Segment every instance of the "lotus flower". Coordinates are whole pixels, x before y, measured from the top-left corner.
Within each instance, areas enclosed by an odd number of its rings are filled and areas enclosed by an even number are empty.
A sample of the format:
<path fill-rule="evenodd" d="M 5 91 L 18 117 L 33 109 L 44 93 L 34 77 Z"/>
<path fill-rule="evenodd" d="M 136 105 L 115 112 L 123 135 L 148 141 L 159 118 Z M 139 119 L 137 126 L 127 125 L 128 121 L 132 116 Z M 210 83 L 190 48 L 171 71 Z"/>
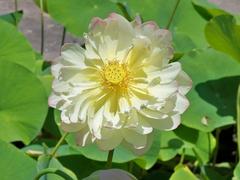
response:
<path fill-rule="evenodd" d="M 96 143 L 101 150 L 110 150 L 123 143 L 137 153 L 145 152 L 150 147 L 152 137 L 154 130 L 161 130 L 168 131 L 177 128 L 180 123 L 180 116 L 187 108 L 189 103 L 185 96 L 191 87 L 191 80 L 185 72 L 183 71 L 179 62 L 169 62 L 173 57 L 172 39 L 171 34 L 168 30 L 159 28 L 153 21 L 142 23 L 138 17 L 132 22 L 130 22 L 120 15 L 112 13 L 107 19 L 93 18 L 89 27 L 89 33 L 85 34 L 85 49 L 77 44 L 67 44 L 63 46 L 61 56 L 56 60 L 52 66 L 52 72 L 54 79 L 52 86 L 52 93 L 49 99 L 49 105 L 61 111 L 61 126 L 64 131 L 75 133 L 78 145 L 85 146 L 92 143 Z"/>

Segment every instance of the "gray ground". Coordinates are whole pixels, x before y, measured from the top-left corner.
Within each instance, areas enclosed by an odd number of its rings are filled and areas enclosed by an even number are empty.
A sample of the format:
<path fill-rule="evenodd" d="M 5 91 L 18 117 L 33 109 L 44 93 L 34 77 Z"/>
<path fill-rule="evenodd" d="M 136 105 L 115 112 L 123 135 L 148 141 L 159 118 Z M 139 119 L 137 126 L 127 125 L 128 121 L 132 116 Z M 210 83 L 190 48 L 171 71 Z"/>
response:
<path fill-rule="evenodd" d="M 28 39 L 32 45 L 34 49 L 36 49 L 39 53 L 40 49 L 41 40 L 40 31 L 40 12 L 38 7 L 34 4 L 33 0 L 18 0 L 18 9 L 24 11 L 24 15 L 22 20 L 19 26 L 20 31 L 22 31 Z M 45 59 L 50 60 L 58 56 L 60 51 L 61 41 L 63 31 L 63 27 L 57 24 L 46 14 L 44 15 L 45 25 L 45 31 L 44 55 Z M 14 0 L 0 0 L 0 15 L 12 12 L 14 12 L 15 7 L 14 4 Z M 65 40 L 65 42 L 75 42 L 76 38 L 72 37 L 68 33 Z"/>

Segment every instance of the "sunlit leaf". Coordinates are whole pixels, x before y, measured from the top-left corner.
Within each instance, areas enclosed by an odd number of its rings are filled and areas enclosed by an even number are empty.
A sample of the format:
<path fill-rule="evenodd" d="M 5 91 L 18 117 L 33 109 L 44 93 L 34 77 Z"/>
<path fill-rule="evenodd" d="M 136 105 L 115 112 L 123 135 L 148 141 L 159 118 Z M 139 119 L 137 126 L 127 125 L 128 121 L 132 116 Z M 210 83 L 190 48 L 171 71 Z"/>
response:
<path fill-rule="evenodd" d="M 139 1 L 135 0 L 111 0 L 113 1 L 105 0 L 95 0 L 91 1 L 83 0 L 80 1 L 76 0 L 60 0 L 62 1 L 48 0 L 48 10 L 50 15 L 57 21 L 66 27 L 68 31 L 69 31 L 77 35 L 82 36 L 83 32 L 87 32 L 87 29 L 91 19 L 96 16 L 103 18 L 107 17 L 109 13 L 114 12 L 120 12 L 120 8 L 113 2 L 127 3 L 130 13 L 133 17 L 140 14 L 144 21 L 154 20 L 158 23 L 161 28 L 165 28 L 169 22 L 173 13 L 174 7 L 176 3 L 176 0 L 171 0 L 167 1 L 163 0 L 142 0 L 139 4 Z M 205 22 L 197 13 L 191 3 L 191 0 L 185 0 L 181 1 L 171 24 L 171 29 L 175 37 L 175 33 L 184 33 L 188 35 L 198 47 L 206 47 L 206 42 L 204 36 L 204 30 Z"/>
<path fill-rule="evenodd" d="M 185 154 L 189 155 L 194 157 L 195 156 L 193 150 L 193 149 L 197 152 L 204 163 L 208 162 L 216 144 L 215 140 L 212 134 L 209 134 L 204 132 L 198 131 L 194 129 L 188 128 L 184 126 L 180 126 L 180 127 L 173 131 L 165 132 L 161 132 L 161 137 L 160 139 L 161 147 L 159 151 L 159 159 L 163 161 L 167 161 L 171 159 L 177 155 L 177 154 L 181 154 L 183 153 L 183 149 L 185 149 Z"/>
<path fill-rule="evenodd" d="M 75 35 L 82 36 L 84 32 L 88 32 L 88 26 L 90 22 L 91 19 L 96 16 L 104 18 L 108 16 L 111 12 L 116 12 L 117 10 L 119 11 L 116 5 L 117 4 L 115 4 L 108 0 L 90 0 L 92 1 L 86 0 L 48 0 L 47 2 L 49 14 L 58 22 L 65 26 L 69 32 L 71 32 L 75 34 Z"/>
<path fill-rule="evenodd" d="M 205 51 L 193 52 L 183 58 L 181 62 L 182 62 L 183 69 L 187 72 L 192 79 L 193 83 L 193 87 L 188 96 L 190 100 L 190 105 L 187 111 L 183 115 L 183 124 L 190 127 L 204 131 L 211 131 L 218 127 L 229 125 L 235 123 L 236 112 L 235 103 L 237 91 L 237 87 L 240 81 L 240 75 L 239 77 L 240 68 L 239 63 L 223 53 L 217 52 L 211 49 L 206 49 Z"/>
<path fill-rule="evenodd" d="M 235 168 L 234 171 L 234 175 L 233 180 L 237 180 L 240 179 L 240 161 Z"/>
<path fill-rule="evenodd" d="M 44 121 L 47 114 L 47 98 L 45 90 L 40 81 L 34 74 L 27 69 L 21 66 L 11 62 L 7 61 L 0 61 L 0 82 L 1 86 L 0 91 L 0 130 L 0 139 L 10 142 L 11 141 L 22 141 L 27 144 L 39 133 Z"/>
<path fill-rule="evenodd" d="M 198 180 L 198 179 L 190 170 L 187 166 L 180 166 L 182 167 L 177 167 L 175 170 L 175 171 L 170 178 L 170 180 L 184 180 L 182 179 L 191 180 Z"/>
<path fill-rule="evenodd" d="M 225 11 L 221 10 L 215 5 L 211 3 L 208 2 L 208 0 L 193 0 L 192 3 L 196 11 L 205 19 L 209 21 L 212 18 L 219 15 L 226 14 L 228 14 Z"/>
<path fill-rule="evenodd" d="M 1 140 L 0 141 L 0 158 L 1 180 L 8 180 L 15 179 L 19 180 L 34 179 L 35 176 L 37 172 L 36 169 L 36 161 L 35 161 L 13 146 Z"/>
<path fill-rule="evenodd" d="M 0 44 L 0 62 L 4 61 L 11 61 L 16 63 L 22 65 L 31 70 L 33 70 L 35 65 L 35 55 L 29 43 L 23 35 L 19 32 L 18 32 L 17 28 L 10 24 L 2 20 L 0 20 L 0 33 L 1 37 Z"/>
<path fill-rule="evenodd" d="M 175 16 L 173 18 L 170 28 L 173 34 L 178 33 L 184 33 L 188 35 L 192 40 L 194 44 L 199 47 L 203 47 L 206 46 L 206 42 L 203 31 L 204 30 L 205 22 L 198 14 L 195 10 L 191 3 L 191 0 L 183 0 L 185 1 L 180 1 L 179 5 L 176 10 Z M 161 28 L 165 28 L 169 22 L 173 13 L 177 0 L 143 0 L 140 2 L 137 0 L 121 0 L 128 3 L 133 15 L 140 14 L 144 21 L 152 20 L 157 22 Z"/>
<path fill-rule="evenodd" d="M 213 18 L 207 25 L 205 31 L 206 37 L 211 46 L 217 50 L 221 51 L 230 55 L 234 58 L 239 62 L 240 62 L 240 26 L 236 24 L 235 20 L 232 16 L 228 15 L 223 15 Z"/>

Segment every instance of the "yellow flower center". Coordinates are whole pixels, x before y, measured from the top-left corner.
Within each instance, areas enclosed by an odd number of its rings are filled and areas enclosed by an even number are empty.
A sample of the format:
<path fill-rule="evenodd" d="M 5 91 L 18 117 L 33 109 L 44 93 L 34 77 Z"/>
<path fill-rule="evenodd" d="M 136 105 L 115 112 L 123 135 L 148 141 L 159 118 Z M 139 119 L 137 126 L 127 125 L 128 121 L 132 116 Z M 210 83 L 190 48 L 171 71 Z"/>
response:
<path fill-rule="evenodd" d="M 104 71 L 104 75 L 107 81 L 114 84 L 117 84 L 123 81 L 125 78 L 127 74 L 127 70 L 125 66 L 124 65 L 117 62 L 113 62 L 109 63 L 109 64 L 105 66 Z"/>
<path fill-rule="evenodd" d="M 128 69 L 126 64 L 119 63 L 118 61 L 111 61 L 103 67 L 102 72 L 103 81 L 103 85 L 108 88 L 116 90 L 123 90 L 123 91 L 127 90 L 128 86 L 129 83 L 131 79 L 129 70 Z"/>

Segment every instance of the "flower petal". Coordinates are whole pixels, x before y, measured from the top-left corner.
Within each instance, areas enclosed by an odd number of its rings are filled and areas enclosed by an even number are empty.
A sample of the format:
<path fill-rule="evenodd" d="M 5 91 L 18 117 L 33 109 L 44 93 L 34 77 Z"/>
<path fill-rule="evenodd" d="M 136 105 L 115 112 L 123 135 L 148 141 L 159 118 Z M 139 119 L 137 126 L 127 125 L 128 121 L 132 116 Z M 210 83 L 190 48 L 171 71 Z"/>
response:
<path fill-rule="evenodd" d="M 69 66 L 73 65 L 84 68 L 85 66 L 84 59 L 85 61 L 84 52 L 85 51 L 80 45 L 76 44 L 66 44 L 62 47 L 61 56 L 63 59 L 62 63 Z"/>
<path fill-rule="evenodd" d="M 155 110 L 145 109 L 141 111 L 140 110 L 141 116 L 141 118 L 145 119 L 151 126 L 157 129 L 162 130 L 170 130 L 176 128 L 180 123 L 180 116 L 177 114 L 172 114 L 166 115 L 168 114 L 163 114 L 159 111 Z"/>
<path fill-rule="evenodd" d="M 113 149 L 117 147 L 121 143 L 123 138 L 120 131 L 115 129 L 106 128 L 102 128 L 101 133 L 101 137 L 102 135 L 101 139 L 96 139 L 96 142 L 100 149 L 108 151 Z"/>
<path fill-rule="evenodd" d="M 94 141 L 90 132 L 88 128 L 86 127 L 84 128 L 83 128 L 77 132 L 75 133 L 76 143 L 80 146 L 85 146 L 90 144 Z"/>
<path fill-rule="evenodd" d="M 134 154 L 138 155 L 142 155 L 148 151 L 151 147 L 153 142 L 154 137 L 154 133 L 151 133 L 145 136 L 147 136 L 147 144 L 142 148 L 138 149 L 134 148 L 135 147 L 131 144 L 125 141 L 123 143 L 124 146 L 129 149 L 133 152 L 134 152 Z"/>
<path fill-rule="evenodd" d="M 79 122 L 75 123 L 68 123 L 70 124 L 63 122 L 61 122 L 61 129 L 62 127 L 63 131 L 68 132 L 75 132 L 82 131 L 82 128 L 83 130 L 86 126 L 86 125 Z"/>
<path fill-rule="evenodd" d="M 183 71 L 181 71 L 177 77 L 176 79 L 179 85 L 179 89 L 178 89 L 181 94 L 184 95 L 188 93 L 186 92 L 189 92 L 192 86 L 192 81 L 188 75 Z"/>
<path fill-rule="evenodd" d="M 99 56 L 105 63 L 109 60 L 122 60 L 127 52 L 132 42 L 132 38 L 134 37 L 134 33 L 133 29 L 131 25 L 126 19 L 119 15 L 114 13 L 112 13 L 107 19 L 103 20 L 102 20 L 98 18 L 93 20 L 90 26 L 90 32 L 85 38 L 87 39 L 86 44 L 86 49 L 93 54 L 93 52 Z M 95 49 L 91 49 L 92 46 Z"/>
<path fill-rule="evenodd" d="M 139 149 L 141 149 L 145 147 L 147 143 L 147 135 L 138 133 L 136 131 L 129 129 L 123 129 L 122 133 L 123 133 L 124 138 L 126 141 L 134 146 L 134 148 Z"/>
<path fill-rule="evenodd" d="M 165 100 L 172 95 L 178 91 L 178 85 L 176 81 L 173 81 L 173 82 L 166 84 L 162 84 L 156 85 L 152 87 L 149 87 L 149 92 L 152 96 L 156 97 L 160 100 Z"/>

